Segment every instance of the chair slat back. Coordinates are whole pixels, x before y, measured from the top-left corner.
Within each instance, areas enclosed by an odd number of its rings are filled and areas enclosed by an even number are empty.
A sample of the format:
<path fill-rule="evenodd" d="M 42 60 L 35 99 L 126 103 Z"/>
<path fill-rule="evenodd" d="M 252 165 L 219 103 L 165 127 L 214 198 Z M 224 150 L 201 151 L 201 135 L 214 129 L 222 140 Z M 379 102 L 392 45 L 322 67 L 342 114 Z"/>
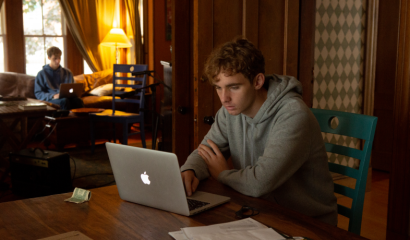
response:
<path fill-rule="evenodd" d="M 349 231 L 360 235 L 363 207 L 370 157 L 377 121 L 377 117 L 351 113 L 319 109 L 311 109 L 319 123 L 322 132 L 336 134 L 360 139 L 364 141 L 362 150 L 352 148 L 338 145 L 331 143 L 325 143 L 326 151 L 354 158 L 360 160 L 360 164 L 358 169 L 356 169 L 329 162 L 329 170 L 333 172 L 345 175 L 357 180 L 354 189 L 334 183 L 334 191 L 347 197 L 352 198 L 352 207 L 348 208 L 344 206 L 338 205 L 338 213 L 349 218 Z M 336 127 L 332 126 L 331 122 L 336 117 L 339 123 Z"/>
<path fill-rule="evenodd" d="M 127 88 L 138 89 L 146 86 L 146 74 L 139 76 L 132 76 L 130 73 L 146 71 L 149 67 L 146 65 L 138 65 L 118 64 L 114 64 L 113 73 L 113 92 L 112 94 L 113 100 L 112 104 L 113 114 L 115 113 L 115 102 L 121 102 L 134 103 L 139 105 L 139 109 L 140 115 L 145 103 L 145 89 L 138 91 L 130 98 L 122 99 L 115 97 L 116 89 L 121 88 Z M 131 76 L 122 76 L 121 72 L 124 73 Z M 120 84 L 118 80 L 123 80 Z"/>

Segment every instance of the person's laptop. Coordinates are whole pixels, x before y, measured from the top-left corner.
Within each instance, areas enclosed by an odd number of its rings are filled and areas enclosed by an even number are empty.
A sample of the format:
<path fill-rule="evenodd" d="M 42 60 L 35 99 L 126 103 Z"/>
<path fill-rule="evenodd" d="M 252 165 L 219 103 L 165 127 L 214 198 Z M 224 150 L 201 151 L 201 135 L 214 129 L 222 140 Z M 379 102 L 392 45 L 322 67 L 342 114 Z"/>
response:
<path fill-rule="evenodd" d="M 197 191 L 190 197 L 186 196 L 177 158 L 176 154 L 107 142 L 106 146 L 109 158 L 118 190 L 121 199 L 147 206 L 187 216 L 195 214 L 229 201 L 229 197 L 222 196 L 204 192 Z"/>
<path fill-rule="evenodd" d="M 59 98 L 59 99 L 66 98 L 81 97 L 81 95 L 83 92 L 84 86 L 83 88 L 83 83 L 63 83 L 60 85 Z"/>

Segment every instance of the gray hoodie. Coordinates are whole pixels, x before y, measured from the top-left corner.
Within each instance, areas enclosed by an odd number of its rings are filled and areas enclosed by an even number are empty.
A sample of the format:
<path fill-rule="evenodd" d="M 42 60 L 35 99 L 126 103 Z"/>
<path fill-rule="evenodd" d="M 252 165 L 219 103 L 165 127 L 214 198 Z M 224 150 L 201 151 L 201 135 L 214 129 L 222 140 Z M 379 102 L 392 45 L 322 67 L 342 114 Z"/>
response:
<path fill-rule="evenodd" d="M 268 95 L 267 99 L 253 119 L 242 114 L 236 116 L 230 115 L 223 106 L 217 113 L 215 121 L 201 144 L 209 146 L 206 140 L 211 139 L 219 148 L 227 160 L 231 156 L 234 169 L 222 171 L 217 180 L 245 195 L 264 198 L 309 216 L 316 218 L 333 225 L 337 225 L 337 201 L 334 194 L 333 181 L 328 168 L 327 156 L 319 125 L 314 116 L 301 98 L 302 87 L 299 81 L 292 77 L 274 75 L 265 77 L 269 84 Z M 206 164 L 195 149 L 188 158 L 185 164 L 181 167 L 181 171 L 193 169 L 198 179 L 202 180 L 210 176 Z"/>

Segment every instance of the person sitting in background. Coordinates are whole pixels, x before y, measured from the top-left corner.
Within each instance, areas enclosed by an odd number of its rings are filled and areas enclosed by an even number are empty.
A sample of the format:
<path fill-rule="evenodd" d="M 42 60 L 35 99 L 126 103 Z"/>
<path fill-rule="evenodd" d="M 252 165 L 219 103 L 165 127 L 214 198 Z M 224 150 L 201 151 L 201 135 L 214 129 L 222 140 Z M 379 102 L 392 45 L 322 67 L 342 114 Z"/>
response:
<path fill-rule="evenodd" d="M 78 108 L 80 108 L 84 106 L 83 100 L 77 97 L 69 98 L 61 98 L 60 100 L 59 93 L 60 85 L 63 83 L 74 83 L 73 75 L 69 69 L 63 68 L 60 64 L 62 52 L 58 47 L 51 47 L 47 49 L 47 56 L 51 63 L 44 65 L 42 70 L 38 72 L 36 77 L 35 82 L 34 92 L 37 99 L 53 103 L 54 104 L 59 105 L 61 110 L 68 110 Z"/>

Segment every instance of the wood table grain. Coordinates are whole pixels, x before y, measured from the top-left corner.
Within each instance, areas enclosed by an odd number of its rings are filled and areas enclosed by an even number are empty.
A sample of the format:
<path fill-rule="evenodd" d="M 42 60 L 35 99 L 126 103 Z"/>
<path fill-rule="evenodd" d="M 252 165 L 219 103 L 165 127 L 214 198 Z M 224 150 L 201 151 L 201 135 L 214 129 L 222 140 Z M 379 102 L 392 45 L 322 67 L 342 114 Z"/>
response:
<path fill-rule="evenodd" d="M 206 180 L 200 184 L 200 190 L 221 194 L 232 198 L 230 202 L 191 217 L 187 217 L 121 200 L 115 186 L 92 189 L 92 197 L 90 201 L 82 204 L 69 203 L 62 200 L 70 197 L 71 193 L 62 194 L 3 203 L 0 204 L 0 239 L 37 239 L 73 231 L 79 231 L 93 239 L 173 239 L 167 232 L 177 231 L 184 227 L 200 226 L 235 221 L 235 213 L 245 204 L 259 209 L 260 213 L 253 219 L 293 236 L 304 236 L 313 239 L 365 239 L 359 236 L 303 215 L 261 199 L 245 196 L 213 180 Z"/>

